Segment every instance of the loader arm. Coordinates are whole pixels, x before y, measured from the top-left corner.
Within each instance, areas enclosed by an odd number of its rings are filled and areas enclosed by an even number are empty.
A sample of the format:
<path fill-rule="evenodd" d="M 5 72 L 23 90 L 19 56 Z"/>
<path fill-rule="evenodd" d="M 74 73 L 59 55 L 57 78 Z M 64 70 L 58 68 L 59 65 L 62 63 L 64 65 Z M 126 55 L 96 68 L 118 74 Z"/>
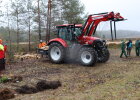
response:
<path fill-rule="evenodd" d="M 109 12 L 111 13 L 105 12 L 107 13 L 102 13 L 90 15 L 89 14 L 88 18 L 83 27 L 81 35 L 79 38 L 81 38 L 86 35 L 87 36 L 92 36 L 90 35 L 95 34 L 96 30 L 97 27 L 100 22 L 105 21 L 110 21 L 108 20 L 113 21 L 121 21 L 125 19 L 121 16 L 120 17 L 120 13 L 116 13 L 116 14 L 113 12 Z"/>

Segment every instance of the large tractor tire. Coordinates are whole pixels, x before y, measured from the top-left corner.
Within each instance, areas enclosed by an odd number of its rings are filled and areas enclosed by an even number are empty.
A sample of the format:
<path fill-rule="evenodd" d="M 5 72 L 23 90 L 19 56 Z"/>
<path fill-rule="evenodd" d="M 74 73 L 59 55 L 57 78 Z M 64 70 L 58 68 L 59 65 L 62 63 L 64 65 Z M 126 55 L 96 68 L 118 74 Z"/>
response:
<path fill-rule="evenodd" d="M 97 56 L 96 52 L 93 48 L 89 47 L 82 47 L 79 52 L 78 59 L 79 57 L 79 61 L 82 65 L 86 66 L 90 66 L 94 65 L 97 61 Z"/>
<path fill-rule="evenodd" d="M 54 63 L 63 63 L 64 62 L 65 52 L 64 48 L 60 43 L 54 42 L 49 45 L 48 55 L 50 60 Z"/>
<path fill-rule="evenodd" d="M 101 52 L 98 53 L 101 53 L 97 55 L 99 55 L 98 58 L 98 62 L 103 63 L 107 62 L 109 60 L 110 54 L 108 49 L 107 48 L 103 48 Z"/>

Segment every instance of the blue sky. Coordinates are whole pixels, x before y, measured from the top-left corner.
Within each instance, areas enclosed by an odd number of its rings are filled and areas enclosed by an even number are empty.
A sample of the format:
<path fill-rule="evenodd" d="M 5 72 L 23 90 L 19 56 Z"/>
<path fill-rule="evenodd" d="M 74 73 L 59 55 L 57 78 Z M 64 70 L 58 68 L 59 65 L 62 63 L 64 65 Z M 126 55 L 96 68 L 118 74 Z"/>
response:
<path fill-rule="evenodd" d="M 128 30 L 140 31 L 140 0 L 81 0 L 81 3 L 85 5 L 85 12 L 88 12 L 88 14 L 92 14 L 96 13 L 107 12 L 113 11 L 116 12 L 120 12 L 123 17 L 127 19 L 126 21 L 117 23 L 117 29 Z M 104 25 L 102 26 L 102 23 L 101 26 L 99 27 L 101 27 L 106 26 Z"/>

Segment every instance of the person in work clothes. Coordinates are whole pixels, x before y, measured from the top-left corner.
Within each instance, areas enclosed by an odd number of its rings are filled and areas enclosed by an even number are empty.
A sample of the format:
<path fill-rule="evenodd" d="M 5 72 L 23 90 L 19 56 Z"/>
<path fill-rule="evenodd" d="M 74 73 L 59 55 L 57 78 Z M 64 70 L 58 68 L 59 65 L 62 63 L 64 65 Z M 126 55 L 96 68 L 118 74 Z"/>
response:
<path fill-rule="evenodd" d="M 127 55 L 125 49 L 126 47 L 125 42 L 126 41 L 122 40 L 121 47 L 121 51 L 120 58 L 122 58 L 123 54 L 124 54 L 127 59 Z"/>
<path fill-rule="evenodd" d="M 135 48 L 136 56 L 140 56 L 140 40 L 137 40 L 135 44 Z"/>
<path fill-rule="evenodd" d="M 47 53 L 48 48 L 49 50 L 49 46 L 47 46 L 47 43 L 42 41 L 41 39 L 40 42 L 38 46 L 38 53 L 42 54 L 41 55 L 42 58 L 44 54 L 45 56 Z"/>
<path fill-rule="evenodd" d="M 127 43 L 127 56 L 130 56 L 133 44 L 132 45 L 132 40 L 129 40 Z"/>
<path fill-rule="evenodd" d="M 40 42 L 38 46 L 39 50 L 40 49 L 45 46 L 47 45 L 45 41 L 44 43 L 43 40 L 40 40 Z"/>
<path fill-rule="evenodd" d="M 5 53 L 7 48 L 6 44 L 5 47 L 2 43 L 2 40 L 0 38 L 0 71 L 5 70 Z"/>

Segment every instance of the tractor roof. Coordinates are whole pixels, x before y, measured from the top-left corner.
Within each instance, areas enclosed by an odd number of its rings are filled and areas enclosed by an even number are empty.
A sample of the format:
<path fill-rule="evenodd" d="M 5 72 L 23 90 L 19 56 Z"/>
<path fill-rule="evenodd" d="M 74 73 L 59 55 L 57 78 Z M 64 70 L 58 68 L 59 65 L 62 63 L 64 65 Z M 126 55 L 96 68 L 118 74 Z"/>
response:
<path fill-rule="evenodd" d="M 62 25 L 58 25 L 55 27 L 65 27 L 69 26 L 74 25 L 74 24 L 64 24 Z M 82 24 L 75 24 L 75 26 L 76 27 L 82 27 Z"/>

